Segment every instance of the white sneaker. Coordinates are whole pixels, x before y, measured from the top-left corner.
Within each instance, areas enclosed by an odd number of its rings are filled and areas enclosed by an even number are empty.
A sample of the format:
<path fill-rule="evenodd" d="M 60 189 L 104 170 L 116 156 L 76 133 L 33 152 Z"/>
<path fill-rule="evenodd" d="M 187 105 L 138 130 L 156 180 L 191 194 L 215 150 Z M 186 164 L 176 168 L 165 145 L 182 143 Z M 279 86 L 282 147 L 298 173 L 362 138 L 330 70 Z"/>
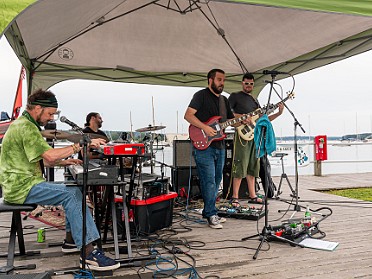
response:
<path fill-rule="evenodd" d="M 62 245 L 62 252 L 65 253 L 71 253 L 80 252 L 80 251 L 74 243 L 70 243 L 66 242 L 66 241 L 65 239 Z"/>
<path fill-rule="evenodd" d="M 220 223 L 225 223 L 227 219 L 223 217 L 217 216 L 219 220 Z"/>
<path fill-rule="evenodd" d="M 207 218 L 208 220 L 209 227 L 216 229 L 221 229 L 223 228 L 222 224 L 221 224 L 218 216 L 216 215 L 212 215 L 214 216 L 211 216 Z"/>

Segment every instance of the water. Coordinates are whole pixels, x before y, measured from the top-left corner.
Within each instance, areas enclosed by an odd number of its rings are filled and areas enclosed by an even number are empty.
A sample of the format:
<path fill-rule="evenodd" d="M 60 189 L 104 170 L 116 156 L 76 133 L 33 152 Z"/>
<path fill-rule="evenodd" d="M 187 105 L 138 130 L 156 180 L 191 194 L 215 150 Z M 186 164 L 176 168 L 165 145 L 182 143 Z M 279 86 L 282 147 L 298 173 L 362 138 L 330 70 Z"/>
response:
<path fill-rule="evenodd" d="M 328 160 L 322 162 L 322 175 L 332 174 L 353 173 L 363 173 L 372 171 L 372 143 L 345 143 L 338 141 L 330 142 L 327 146 L 328 156 Z M 311 143 L 302 141 L 298 143 L 297 166 L 299 176 L 300 175 L 314 175 L 314 145 Z M 277 152 L 285 153 L 289 154 L 283 157 L 284 171 L 287 175 L 295 175 L 295 165 L 294 142 L 285 142 L 283 143 L 277 142 Z M 156 151 L 155 157 L 157 162 L 161 162 L 169 166 L 174 166 L 173 159 L 173 147 L 164 147 L 164 149 Z M 282 163 L 280 157 L 275 157 L 269 156 L 270 165 L 271 165 L 272 176 L 280 176 L 282 173 Z M 170 176 L 171 170 L 169 167 L 163 165 L 163 170 L 166 176 Z M 154 170 L 155 173 L 160 174 L 161 172 L 160 164 L 156 163 Z M 144 168 L 146 173 L 149 168 Z M 185 156 L 189 156 L 189 154 L 182 154 Z"/>
<path fill-rule="evenodd" d="M 363 173 L 372 171 L 372 143 L 343 143 L 339 141 L 331 142 L 327 145 L 328 153 L 328 160 L 322 162 L 322 175 L 332 174 L 355 173 Z M 298 168 L 298 175 L 314 175 L 314 147 L 312 143 L 302 142 L 298 142 L 297 170 Z M 173 146 L 165 147 L 160 150 L 155 150 L 155 165 L 153 168 L 154 173 L 159 175 L 163 172 L 164 176 L 171 178 L 172 168 L 175 167 L 173 160 Z M 288 176 L 295 176 L 295 163 L 294 146 L 293 142 L 285 142 L 283 143 L 277 142 L 277 152 L 289 154 L 283 157 L 284 171 Z M 272 176 L 281 176 L 282 172 L 282 163 L 280 157 L 275 157 L 269 156 Z M 56 169 L 56 180 L 63 179 L 63 169 Z M 147 173 L 151 173 L 151 166 L 143 167 L 142 172 Z M 180 154 L 186 158 L 190 158 L 190 154 Z"/>

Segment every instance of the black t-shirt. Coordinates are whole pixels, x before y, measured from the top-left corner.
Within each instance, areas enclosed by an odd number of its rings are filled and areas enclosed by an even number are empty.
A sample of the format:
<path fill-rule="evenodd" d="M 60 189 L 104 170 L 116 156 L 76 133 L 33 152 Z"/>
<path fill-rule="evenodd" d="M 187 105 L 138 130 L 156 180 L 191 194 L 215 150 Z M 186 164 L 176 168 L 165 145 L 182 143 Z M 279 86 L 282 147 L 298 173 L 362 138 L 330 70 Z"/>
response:
<path fill-rule="evenodd" d="M 260 107 L 260 106 L 257 100 L 252 96 L 241 91 L 239 92 L 230 94 L 229 99 L 230 106 L 233 112 L 239 114 L 246 114 L 252 112 L 258 108 Z"/>
<path fill-rule="evenodd" d="M 190 102 L 189 106 L 197 111 L 195 115 L 200 121 L 204 122 L 208 121 L 211 117 L 216 116 L 220 116 L 220 99 L 218 98 L 223 98 L 226 109 L 226 115 L 227 119 L 231 119 L 235 117 L 232 112 L 230 107 L 229 102 L 225 96 L 221 95 L 218 97 L 209 90 L 209 88 L 205 88 L 195 93 L 191 101 Z M 224 148 L 224 141 L 213 141 L 210 146 L 220 149 Z"/>
<path fill-rule="evenodd" d="M 84 133 L 89 133 L 98 134 L 103 136 L 107 138 L 107 136 L 103 131 L 98 129 L 97 132 L 96 132 L 89 127 L 85 127 L 83 130 Z"/>
<path fill-rule="evenodd" d="M 98 129 L 97 132 L 93 130 L 89 127 L 88 126 L 83 129 L 84 134 L 85 133 L 91 133 L 101 135 L 107 138 L 107 136 L 103 131 Z M 99 155 L 99 153 L 91 149 L 90 148 L 90 153 L 91 151 L 93 155 Z M 79 152 L 78 157 L 78 158 L 82 160 L 83 159 L 82 156 L 81 152 Z"/>

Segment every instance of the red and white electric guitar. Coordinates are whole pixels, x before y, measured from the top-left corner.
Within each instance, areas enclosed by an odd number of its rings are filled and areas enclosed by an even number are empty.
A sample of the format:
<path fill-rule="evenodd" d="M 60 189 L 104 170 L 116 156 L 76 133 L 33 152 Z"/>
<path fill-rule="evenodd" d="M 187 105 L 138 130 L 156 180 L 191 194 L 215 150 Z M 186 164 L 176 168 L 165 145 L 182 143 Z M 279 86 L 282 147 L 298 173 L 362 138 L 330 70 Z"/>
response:
<path fill-rule="evenodd" d="M 208 148 L 212 141 L 216 141 L 223 140 L 226 136 L 223 130 L 227 127 L 240 122 L 244 120 L 257 114 L 261 113 L 261 109 L 258 109 L 252 112 L 230 120 L 220 123 L 219 122 L 222 116 L 215 116 L 210 118 L 210 119 L 204 123 L 212 128 L 218 132 L 215 136 L 209 136 L 201 129 L 193 125 L 189 125 L 189 136 L 191 140 L 194 147 L 200 150 L 204 150 Z"/>
<path fill-rule="evenodd" d="M 215 136 L 209 136 L 201 129 L 193 125 L 189 125 L 189 136 L 192 142 L 193 146 L 199 150 L 204 150 L 208 148 L 212 141 L 216 141 L 223 140 L 226 136 L 223 130 L 227 127 L 245 120 L 249 117 L 256 119 L 267 109 L 263 108 L 259 108 L 254 111 L 236 118 L 231 119 L 225 122 L 219 123 L 221 116 L 215 116 L 210 118 L 210 119 L 204 123 L 212 128 L 218 132 Z M 282 101 L 274 105 L 269 105 L 268 111 L 275 110 Z M 292 91 L 283 101 L 290 99 L 288 98 L 293 98 L 294 94 Z"/>

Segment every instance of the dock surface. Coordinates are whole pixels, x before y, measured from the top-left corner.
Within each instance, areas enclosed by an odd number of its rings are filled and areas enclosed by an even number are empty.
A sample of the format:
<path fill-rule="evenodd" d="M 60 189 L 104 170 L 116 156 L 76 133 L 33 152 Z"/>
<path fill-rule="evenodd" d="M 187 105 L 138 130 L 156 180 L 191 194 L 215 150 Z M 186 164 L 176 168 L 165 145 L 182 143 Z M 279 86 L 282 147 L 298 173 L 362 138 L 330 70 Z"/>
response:
<path fill-rule="evenodd" d="M 96 278 L 229 278 L 254 278 L 261 279 L 282 278 L 292 279 L 304 278 L 308 279 L 333 278 L 342 279 L 359 278 L 372 278 L 372 203 L 328 194 L 319 190 L 364 187 L 372 187 L 372 173 L 328 175 L 320 177 L 312 176 L 299 176 L 298 183 L 299 203 L 301 211 L 295 210 L 295 202 L 291 203 L 290 190 L 287 181 L 283 180 L 281 187 L 282 192 L 278 199 L 268 199 L 268 216 L 261 218 L 257 221 L 232 218 L 228 217 L 223 229 L 210 229 L 200 215 L 191 211 L 185 211 L 185 206 L 175 207 L 172 227 L 160 231 L 145 238 L 132 236 L 132 248 L 134 257 L 148 256 L 150 252 L 157 261 L 140 261 L 118 269 L 111 275 L 94 274 Z M 34 219 L 28 218 L 23 222 L 26 250 L 41 250 L 40 255 L 16 257 L 15 265 L 36 263 L 36 270 L 15 270 L 19 274 L 40 273 L 53 270 L 52 279 L 74 278 L 65 270 L 76 269 L 79 263 L 79 254 L 62 254 L 60 246 L 50 245 L 63 242 L 64 231 L 47 227 L 45 243 L 37 243 L 37 229 L 46 225 Z M 274 240 L 264 242 L 255 259 L 253 257 L 261 241 L 258 235 L 242 242 L 242 238 L 262 233 L 266 222 L 270 227 L 281 225 L 284 220 L 303 217 L 307 204 L 312 211 L 323 207 L 331 209 L 332 214 L 319 224 L 319 229 L 326 235 L 322 240 L 340 243 L 335 250 L 330 251 L 294 246 L 288 243 Z M 0 252 L 6 254 L 11 215 L 2 212 L 0 224 Z M 105 251 L 114 258 L 113 244 L 104 244 Z M 295 177 L 289 176 L 291 187 L 296 188 Z M 0 267 L 6 264 L 6 258 L 0 257 Z M 323 217 L 313 211 L 312 216 L 319 220 Z M 274 182 L 278 187 L 280 177 L 273 177 Z M 123 253 L 119 257 L 125 260 L 128 256 Z M 321 213 L 328 213 L 329 209 L 323 209 Z M 320 232 L 313 237 L 321 237 Z M 194 272 L 194 277 L 190 277 L 190 272 Z M 246 205 L 246 201 L 242 200 L 241 204 Z M 120 242 L 120 248 L 126 243 Z M 193 204 L 186 208 L 198 205 Z"/>

